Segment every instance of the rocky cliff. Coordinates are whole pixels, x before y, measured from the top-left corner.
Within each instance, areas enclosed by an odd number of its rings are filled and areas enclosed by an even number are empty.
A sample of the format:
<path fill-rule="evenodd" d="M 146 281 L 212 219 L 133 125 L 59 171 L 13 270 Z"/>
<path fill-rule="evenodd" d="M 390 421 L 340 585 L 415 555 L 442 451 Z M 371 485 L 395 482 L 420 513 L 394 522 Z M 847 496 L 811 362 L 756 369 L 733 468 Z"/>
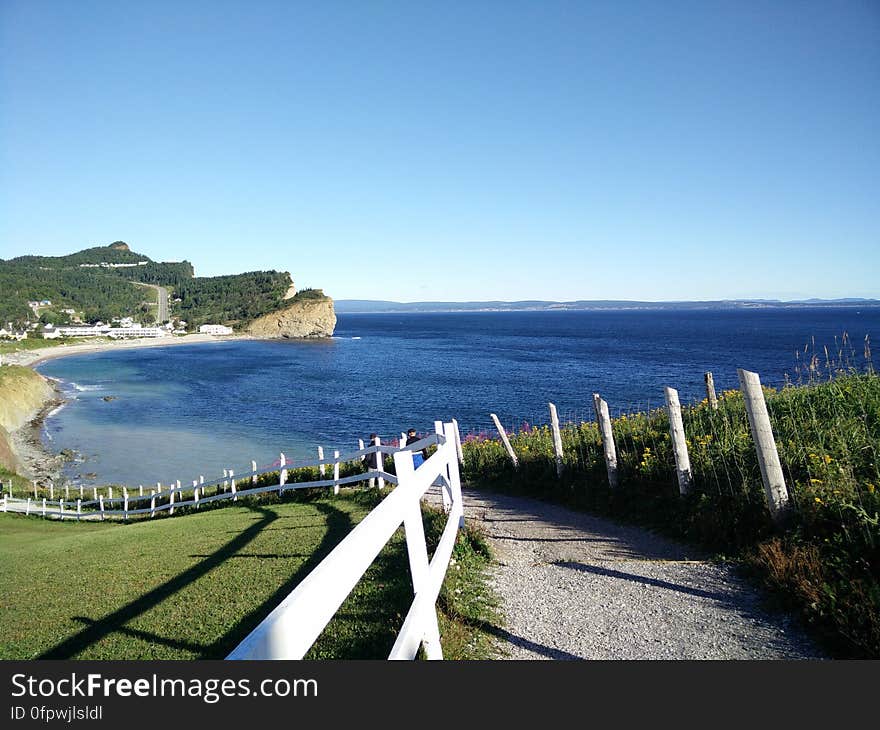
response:
<path fill-rule="evenodd" d="M 0 371 L 0 465 L 13 471 L 19 471 L 23 465 L 17 457 L 10 441 L 10 435 L 33 420 L 48 402 L 56 397 L 54 389 L 46 379 L 31 369 L 17 366 L 1 366 Z"/>
<path fill-rule="evenodd" d="M 319 338 L 332 336 L 336 323 L 333 300 L 326 296 L 312 294 L 304 297 L 302 292 L 291 299 L 289 306 L 256 319 L 245 329 L 246 333 L 257 337 L 268 338 Z"/>

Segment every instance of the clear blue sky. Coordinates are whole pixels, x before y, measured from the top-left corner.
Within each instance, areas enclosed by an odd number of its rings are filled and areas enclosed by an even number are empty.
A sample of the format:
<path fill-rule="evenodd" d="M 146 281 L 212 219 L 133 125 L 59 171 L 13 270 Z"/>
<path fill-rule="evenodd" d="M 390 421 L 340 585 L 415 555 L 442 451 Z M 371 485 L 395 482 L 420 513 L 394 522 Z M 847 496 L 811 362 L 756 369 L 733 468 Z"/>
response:
<path fill-rule="evenodd" d="M 249 2 L 0 0 L 0 259 L 29 253 L 55 255 L 121 239 L 156 260 L 191 260 L 199 276 L 271 268 L 291 271 L 298 286 L 322 287 L 333 297 L 411 300 L 521 299 L 706 299 L 744 297 L 880 297 L 880 4 L 876 0 L 685 2 L 479 2 Z"/>

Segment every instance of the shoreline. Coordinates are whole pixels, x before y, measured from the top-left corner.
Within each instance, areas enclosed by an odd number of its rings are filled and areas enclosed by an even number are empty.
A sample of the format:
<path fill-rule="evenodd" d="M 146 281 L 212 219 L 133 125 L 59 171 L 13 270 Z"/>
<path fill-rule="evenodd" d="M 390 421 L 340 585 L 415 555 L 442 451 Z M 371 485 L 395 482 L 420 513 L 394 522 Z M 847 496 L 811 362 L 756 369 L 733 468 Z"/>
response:
<path fill-rule="evenodd" d="M 213 335 L 196 333 L 188 335 L 159 338 L 141 338 L 121 340 L 110 340 L 85 342 L 81 344 L 64 344 L 29 350 L 24 350 L 7 354 L 2 356 L 3 364 L 34 367 L 46 361 L 72 355 L 93 353 L 124 349 L 151 348 L 186 345 L 187 344 L 205 344 L 216 342 L 250 340 L 261 339 L 248 335 Z"/>
<path fill-rule="evenodd" d="M 53 394 L 45 400 L 34 417 L 17 429 L 8 433 L 8 444 L 16 461 L 21 467 L 21 476 L 41 486 L 45 486 L 50 482 L 56 486 L 61 486 L 67 481 L 62 472 L 66 459 L 61 454 L 50 451 L 42 440 L 42 431 L 46 419 L 69 401 L 64 396 L 56 380 L 40 373 L 35 367 L 46 361 L 73 355 L 97 353 L 125 349 L 149 348 L 259 339 L 248 335 L 221 335 L 193 334 L 166 338 L 146 338 L 126 340 L 110 340 L 70 345 L 59 345 L 11 353 L 2 356 L 3 365 L 17 365 L 31 368 L 50 384 Z"/>

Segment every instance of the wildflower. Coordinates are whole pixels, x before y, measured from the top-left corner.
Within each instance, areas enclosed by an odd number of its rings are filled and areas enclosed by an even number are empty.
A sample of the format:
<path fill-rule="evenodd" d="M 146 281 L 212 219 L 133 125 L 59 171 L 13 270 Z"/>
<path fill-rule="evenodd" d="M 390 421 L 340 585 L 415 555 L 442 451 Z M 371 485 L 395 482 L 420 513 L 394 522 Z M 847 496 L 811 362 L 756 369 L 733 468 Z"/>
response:
<path fill-rule="evenodd" d="M 824 503 L 823 502 L 819 497 L 815 497 L 814 499 L 815 503 L 820 504 L 820 505 Z"/>

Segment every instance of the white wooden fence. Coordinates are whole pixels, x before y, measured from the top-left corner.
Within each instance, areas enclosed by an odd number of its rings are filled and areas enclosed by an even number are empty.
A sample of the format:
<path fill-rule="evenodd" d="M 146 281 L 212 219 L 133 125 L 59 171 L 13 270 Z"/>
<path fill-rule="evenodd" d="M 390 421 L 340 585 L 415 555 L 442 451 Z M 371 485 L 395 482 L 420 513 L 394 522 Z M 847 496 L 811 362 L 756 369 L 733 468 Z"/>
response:
<path fill-rule="evenodd" d="M 118 519 L 126 520 L 134 516 L 152 516 L 165 512 L 171 514 L 183 507 L 198 507 L 218 501 L 229 500 L 236 501 L 242 497 L 270 492 L 281 494 L 286 491 L 298 489 L 332 487 L 337 494 L 340 487 L 378 478 L 380 489 L 387 481 L 396 485 L 398 477 L 384 470 L 384 457 L 378 459 L 379 467 L 345 477 L 340 477 L 340 464 L 361 463 L 366 455 L 375 453 L 393 455 L 403 449 L 389 444 L 382 444 L 377 437 L 375 444 L 346 454 L 335 451 L 333 457 L 324 458 L 292 464 L 281 454 L 280 463 L 258 468 L 253 461 L 251 470 L 238 474 L 224 468 L 222 477 L 210 481 L 196 480 L 189 486 L 182 486 L 180 481 L 163 489 L 160 485 L 146 493 L 129 493 L 127 488 L 122 488 L 122 495 L 114 497 L 112 487 L 108 495 L 87 500 L 16 498 L 7 493 L 3 495 L 0 510 L 48 518 L 89 520 Z M 288 483 L 288 470 L 315 467 L 323 472 L 327 465 L 332 466 L 332 477 L 313 481 Z M 435 421 L 435 432 L 409 448 L 419 450 L 438 443 L 443 438 L 439 431 L 443 425 Z M 256 486 L 259 475 L 278 473 L 278 482 L 268 485 Z M 217 490 L 216 494 L 205 496 L 211 488 Z"/>
<path fill-rule="evenodd" d="M 301 659 L 306 653 L 400 525 L 404 524 L 409 562 L 415 595 L 400 632 L 389 654 L 389 659 L 414 659 L 422 645 L 428 659 L 442 659 L 436 611 L 436 600 L 444 579 L 459 528 L 463 525 L 463 515 L 455 423 L 442 424 L 442 432 L 394 452 L 397 487 L 352 530 L 342 541 L 236 648 L 226 659 Z M 429 562 L 420 506 L 421 497 L 435 482 L 442 485 L 448 518 L 438 546 Z M 431 443 L 437 443 L 437 450 L 415 470 L 412 454 Z"/>

